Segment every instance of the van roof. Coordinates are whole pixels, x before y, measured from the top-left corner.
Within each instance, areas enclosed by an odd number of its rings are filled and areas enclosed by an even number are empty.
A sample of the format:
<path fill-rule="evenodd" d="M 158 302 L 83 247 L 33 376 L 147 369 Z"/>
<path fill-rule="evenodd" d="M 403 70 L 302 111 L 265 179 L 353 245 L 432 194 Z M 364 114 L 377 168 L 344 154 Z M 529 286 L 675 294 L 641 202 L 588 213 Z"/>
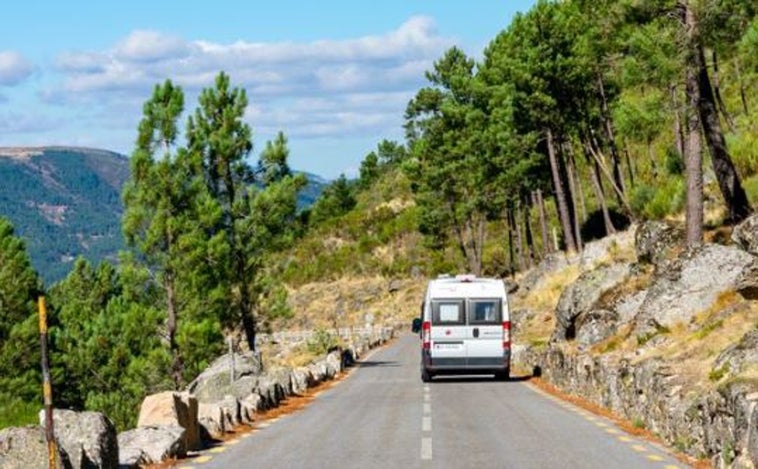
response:
<path fill-rule="evenodd" d="M 484 278 L 467 275 L 463 276 L 458 275 L 454 278 L 439 278 L 430 281 L 428 285 L 428 292 L 431 298 L 438 297 L 442 298 L 459 297 L 504 297 L 506 293 L 502 280 L 491 278 Z"/>

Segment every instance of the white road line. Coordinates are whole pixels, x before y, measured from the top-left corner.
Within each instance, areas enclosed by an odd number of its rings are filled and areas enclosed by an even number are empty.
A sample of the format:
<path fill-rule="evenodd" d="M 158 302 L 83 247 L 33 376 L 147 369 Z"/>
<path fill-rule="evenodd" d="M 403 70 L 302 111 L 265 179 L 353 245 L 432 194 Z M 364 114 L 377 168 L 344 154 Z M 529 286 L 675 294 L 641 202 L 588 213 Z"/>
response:
<path fill-rule="evenodd" d="M 424 402 L 430 402 L 431 396 L 429 394 L 425 394 L 424 397 Z"/>
<path fill-rule="evenodd" d="M 431 403 L 424 403 L 423 406 L 423 411 L 425 415 L 427 415 L 431 414 Z"/>
<path fill-rule="evenodd" d="M 422 438 L 421 451 L 421 460 L 432 460 L 432 438 Z"/>
<path fill-rule="evenodd" d="M 422 431 L 426 432 L 430 432 L 432 427 L 431 422 L 431 417 L 425 417 L 427 416 L 423 417 L 422 418 Z"/>

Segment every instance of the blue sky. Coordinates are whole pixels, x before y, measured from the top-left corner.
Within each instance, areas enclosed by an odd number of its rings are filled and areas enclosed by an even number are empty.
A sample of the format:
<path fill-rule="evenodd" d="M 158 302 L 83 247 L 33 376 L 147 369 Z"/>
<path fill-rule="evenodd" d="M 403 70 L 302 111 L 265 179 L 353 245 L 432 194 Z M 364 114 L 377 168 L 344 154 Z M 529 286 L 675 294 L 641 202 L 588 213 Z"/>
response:
<path fill-rule="evenodd" d="M 169 78 L 181 85 L 186 93 L 186 109 L 195 109 L 197 93 L 221 70 L 227 71 L 235 85 L 246 88 L 250 103 L 245 118 L 254 130 L 254 160 L 266 142 L 281 129 L 289 137 L 292 167 L 333 179 L 341 173 L 355 175 L 361 160 L 383 138 L 403 141 L 402 126 L 405 104 L 425 84 L 424 73 L 447 48 L 456 45 L 478 59 L 487 43 L 506 27 L 515 12 L 527 10 L 535 1 L 384 0 L 380 2 L 323 0 L 319 1 L 269 0 L 265 2 L 213 0 L 100 2 L 27 0 L 8 2 L 3 7 L 3 27 L 0 31 L 0 146 L 48 145 L 52 144 L 88 146 L 130 154 L 144 103 L 155 84 Z"/>

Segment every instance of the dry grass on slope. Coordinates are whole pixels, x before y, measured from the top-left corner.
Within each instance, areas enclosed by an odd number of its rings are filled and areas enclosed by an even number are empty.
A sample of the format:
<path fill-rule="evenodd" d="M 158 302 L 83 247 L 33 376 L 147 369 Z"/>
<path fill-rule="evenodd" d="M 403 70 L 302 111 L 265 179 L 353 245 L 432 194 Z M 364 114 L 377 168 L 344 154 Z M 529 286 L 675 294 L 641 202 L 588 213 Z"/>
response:
<path fill-rule="evenodd" d="M 562 269 L 547 274 L 536 287 L 525 295 L 517 294 L 511 297 L 511 302 L 510 306 L 512 311 L 521 310 L 526 310 L 530 312 L 528 319 L 519 325 L 519 329 L 514 331 L 515 341 L 522 344 L 537 345 L 546 344 L 556 325 L 555 310 L 564 288 L 574 282 L 580 276 L 580 271 L 576 263 Z"/>
<path fill-rule="evenodd" d="M 260 344 L 261 351 L 269 366 L 281 366 L 296 367 L 306 365 L 323 354 L 325 342 L 335 345 L 342 345 L 337 330 L 365 326 L 369 318 L 372 325 L 401 324 L 410 326 L 411 319 L 416 316 L 423 297 L 426 279 L 390 279 L 379 276 L 369 277 L 346 276 L 337 281 L 329 282 L 315 282 L 289 289 L 289 302 L 294 314 L 290 320 L 280 320 L 270 325 L 272 331 L 316 331 L 316 334 L 298 345 L 270 343 Z"/>
<path fill-rule="evenodd" d="M 416 315 L 423 296 L 424 279 L 411 279 L 393 280 L 378 276 L 372 277 L 348 276 L 334 282 L 312 282 L 289 291 L 290 304 L 295 314 L 293 318 L 285 323 L 277 325 L 274 329 L 279 330 L 293 329 L 297 330 L 346 328 L 365 325 L 367 317 L 372 317 L 372 323 L 377 325 L 396 320 L 409 320 Z M 394 291 L 390 291 L 391 285 Z"/>

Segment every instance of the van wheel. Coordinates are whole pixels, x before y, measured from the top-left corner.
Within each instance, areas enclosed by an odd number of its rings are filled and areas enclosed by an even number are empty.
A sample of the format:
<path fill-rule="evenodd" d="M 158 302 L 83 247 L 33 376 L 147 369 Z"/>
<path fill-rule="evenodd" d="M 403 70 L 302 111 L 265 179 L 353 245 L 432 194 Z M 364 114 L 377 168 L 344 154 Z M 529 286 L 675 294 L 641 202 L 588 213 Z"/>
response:
<path fill-rule="evenodd" d="M 508 381 L 509 379 L 509 369 L 504 369 L 506 370 L 496 372 L 495 375 L 495 379 L 499 381 Z"/>
<path fill-rule="evenodd" d="M 430 382 L 432 377 L 432 375 L 426 368 L 422 368 L 421 373 L 421 380 L 426 383 Z"/>

